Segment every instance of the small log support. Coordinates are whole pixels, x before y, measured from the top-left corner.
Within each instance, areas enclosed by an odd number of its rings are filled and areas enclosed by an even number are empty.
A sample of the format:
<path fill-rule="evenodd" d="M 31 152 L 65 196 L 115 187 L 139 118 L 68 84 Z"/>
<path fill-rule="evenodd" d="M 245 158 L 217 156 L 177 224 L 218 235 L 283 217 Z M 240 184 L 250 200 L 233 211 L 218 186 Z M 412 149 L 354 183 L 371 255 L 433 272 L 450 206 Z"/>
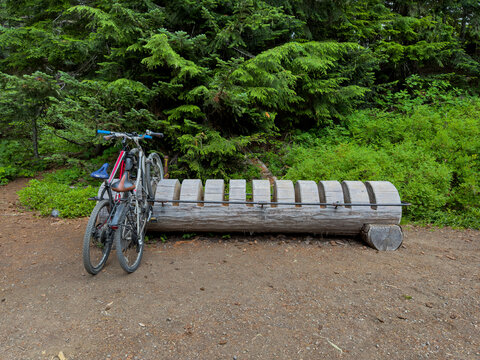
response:
<path fill-rule="evenodd" d="M 396 225 L 388 225 L 366 224 L 362 229 L 361 234 L 362 238 L 368 245 L 377 250 L 382 251 L 390 251 L 398 249 L 401 245 L 403 241 L 403 232 L 400 226 Z"/>

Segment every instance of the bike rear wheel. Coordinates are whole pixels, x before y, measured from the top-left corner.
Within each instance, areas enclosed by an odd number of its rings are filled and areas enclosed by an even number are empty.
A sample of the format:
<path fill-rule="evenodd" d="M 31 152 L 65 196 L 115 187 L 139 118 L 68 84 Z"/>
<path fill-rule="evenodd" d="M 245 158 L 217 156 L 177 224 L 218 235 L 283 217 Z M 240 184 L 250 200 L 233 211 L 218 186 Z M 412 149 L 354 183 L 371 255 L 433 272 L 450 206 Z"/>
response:
<path fill-rule="evenodd" d="M 135 205 L 127 205 L 119 219 L 119 227 L 115 233 L 115 241 L 117 257 L 122 268 L 128 273 L 134 272 L 139 266 L 143 255 L 144 245 L 144 230 L 138 233 L 137 222 L 137 211 Z M 147 222 L 141 216 L 140 217 L 141 223 Z M 145 229 L 145 225 L 140 227 L 141 228 Z"/>
<path fill-rule="evenodd" d="M 108 200 L 102 200 L 97 203 L 90 216 L 84 236 L 83 247 L 83 260 L 84 266 L 87 272 L 93 275 L 97 274 L 100 272 L 108 258 L 112 247 L 111 230 L 108 225 L 108 220 L 112 210 Z"/>
<path fill-rule="evenodd" d="M 158 183 L 164 178 L 162 162 L 160 157 L 157 153 L 153 153 L 148 156 L 146 163 L 146 171 L 145 178 L 147 187 L 149 194 L 149 199 L 154 199 L 155 197 L 157 187 Z"/>

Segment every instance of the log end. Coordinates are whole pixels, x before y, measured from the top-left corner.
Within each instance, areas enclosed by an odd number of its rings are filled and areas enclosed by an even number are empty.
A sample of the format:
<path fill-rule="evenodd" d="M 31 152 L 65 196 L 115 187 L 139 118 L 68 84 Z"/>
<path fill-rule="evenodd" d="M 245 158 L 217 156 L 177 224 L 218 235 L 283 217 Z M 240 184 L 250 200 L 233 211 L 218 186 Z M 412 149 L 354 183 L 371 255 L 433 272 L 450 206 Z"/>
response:
<path fill-rule="evenodd" d="M 400 226 L 396 225 L 382 225 L 366 224 L 362 229 L 361 234 L 363 239 L 368 245 L 377 250 L 382 251 L 390 251 L 398 249 L 401 245 L 403 241 L 403 232 Z"/>

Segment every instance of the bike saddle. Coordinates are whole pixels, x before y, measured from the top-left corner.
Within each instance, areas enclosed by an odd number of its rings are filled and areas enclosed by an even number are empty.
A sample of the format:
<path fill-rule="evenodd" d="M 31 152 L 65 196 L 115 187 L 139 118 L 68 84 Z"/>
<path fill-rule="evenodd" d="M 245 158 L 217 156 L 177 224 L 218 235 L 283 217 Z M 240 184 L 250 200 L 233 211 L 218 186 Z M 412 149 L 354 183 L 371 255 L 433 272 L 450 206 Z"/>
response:
<path fill-rule="evenodd" d="M 126 192 L 135 189 L 135 184 L 128 179 L 128 172 L 125 172 L 125 173 L 120 180 L 118 180 L 114 181 L 111 185 L 112 190 L 116 191 L 117 192 Z"/>
<path fill-rule="evenodd" d="M 109 165 L 108 163 L 104 163 L 101 168 L 95 171 L 90 174 L 91 177 L 99 179 L 108 179 L 109 177 L 108 172 L 107 174 L 107 169 Z"/>

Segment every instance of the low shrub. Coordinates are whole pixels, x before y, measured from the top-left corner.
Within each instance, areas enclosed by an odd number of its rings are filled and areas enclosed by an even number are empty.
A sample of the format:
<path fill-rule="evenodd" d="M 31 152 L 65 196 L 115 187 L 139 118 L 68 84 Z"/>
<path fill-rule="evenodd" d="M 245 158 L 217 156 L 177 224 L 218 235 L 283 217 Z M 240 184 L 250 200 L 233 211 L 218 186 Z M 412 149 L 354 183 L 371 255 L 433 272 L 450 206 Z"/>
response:
<path fill-rule="evenodd" d="M 88 176 L 85 170 L 79 167 L 75 167 L 73 168 L 69 168 L 57 170 L 53 172 L 49 173 L 45 173 L 43 179 L 47 182 L 52 182 L 67 185 L 71 185 L 81 183 L 92 182 Z M 98 184 L 98 179 L 94 181 Z"/>
<path fill-rule="evenodd" d="M 29 182 L 29 186 L 21 189 L 18 193 L 21 204 L 31 209 L 39 211 L 40 214 L 46 216 L 50 215 L 53 209 L 58 209 L 60 217 L 69 218 L 89 216 L 96 203 L 87 199 L 97 194 L 97 189 L 90 186 L 82 187 L 71 187 L 65 184 L 44 180 L 39 181 L 35 179 Z"/>
<path fill-rule="evenodd" d="M 450 97 L 447 101 L 433 105 L 419 105 L 409 113 L 374 110 L 358 111 L 346 119 L 343 127 L 337 127 L 321 135 L 308 133 L 297 136 L 286 161 L 291 167 L 284 176 L 289 179 L 338 180 L 389 180 L 398 188 L 402 200 L 414 204 L 404 212 L 408 219 L 419 222 L 427 222 L 436 224 L 480 228 L 480 156 L 480 98 Z"/>

